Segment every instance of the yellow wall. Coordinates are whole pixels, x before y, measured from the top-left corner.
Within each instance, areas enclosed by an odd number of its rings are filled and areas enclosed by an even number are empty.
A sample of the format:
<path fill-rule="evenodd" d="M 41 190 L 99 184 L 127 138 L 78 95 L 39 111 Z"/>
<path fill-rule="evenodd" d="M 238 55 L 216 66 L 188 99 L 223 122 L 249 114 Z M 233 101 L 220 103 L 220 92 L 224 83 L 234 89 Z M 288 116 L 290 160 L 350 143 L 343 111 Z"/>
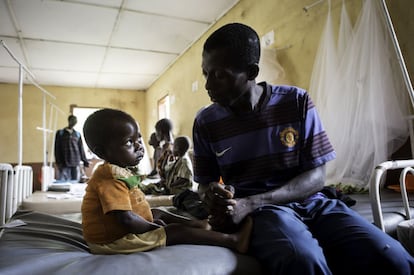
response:
<path fill-rule="evenodd" d="M 146 101 L 148 107 L 147 124 L 150 130 L 157 120 L 156 112 L 157 100 L 168 94 L 176 99 L 171 106 L 171 118 L 175 124 L 174 135 L 191 135 L 192 125 L 194 116 L 200 108 L 210 103 L 204 88 L 204 81 L 201 71 L 201 59 L 202 45 L 212 31 L 227 23 L 234 22 L 241 22 L 251 26 L 262 36 L 272 30 L 275 34 L 275 42 L 271 47 L 277 49 L 277 60 L 285 70 L 287 83 L 308 89 L 314 60 L 325 23 L 328 10 L 328 0 L 305 12 L 303 7 L 318 1 L 305 0 L 242 0 L 220 20 L 196 43 L 148 90 Z M 414 19 L 414 2 L 402 0 L 388 0 L 387 2 L 408 68 L 414 79 Z M 353 25 L 357 19 L 362 5 L 362 0 L 345 0 L 347 10 Z M 332 16 L 334 23 L 338 26 L 342 4 L 341 0 L 331 0 L 332 6 Z M 192 92 L 191 88 L 193 81 L 198 81 L 198 92 Z"/>
<path fill-rule="evenodd" d="M 302 8 L 317 1 L 314 0 L 239 0 L 241 1 L 220 20 L 173 65 L 157 80 L 147 92 L 113 90 L 48 87 L 43 87 L 56 96 L 56 104 L 63 110 L 69 113 L 69 106 L 74 103 L 80 107 L 109 107 L 122 109 L 132 114 L 141 124 L 144 141 L 147 141 L 157 120 L 157 101 L 167 94 L 172 97 L 171 112 L 171 118 L 174 123 L 174 135 L 191 135 L 192 125 L 195 114 L 201 107 L 210 104 L 209 99 L 204 89 L 204 80 L 201 73 L 201 57 L 202 45 L 208 35 L 220 26 L 230 22 L 241 22 L 253 26 L 261 36 L 272 30 L 275 32 L 275 42 L 271 47 L 278 48 L 290 47 L 277 51 L 278 60 L 284 69 L 286 74 L 287 83 L 308 88 L 314 59 L 327 13 L 327 1 L 305 12 Z M 17 85 L 11 84 L 0 84 L 0 158 L 0 162 L 17 162 Z M 23 162 L 41 162 L 43 145 L 41 133 L 35 129 L 42 121 L 41 113 L 42 107 L 41 94 L 34 86 L 24 86 L 24 151 Z M 414 79 L 414 19 L 414 2 L 403 0 L 387 0 L 388 5 L 406 62 L 408 70 Z M 362 0 L 346 0 L 349 15 L 354 24 L 359 13 Z M 331 0 L 333 17 L 337 25 L 342 1 L 338 0 Z M 192 93 L 191 86 L 194 81 L 198 81 L 198 91 Z M 59 122 L 59 128 L 66 125 L 66 117 L 62 116 Z"/>
<path fill-rule="evenodd" d="M 201 56 L 203 43 L 212 31 L 229 22 L 241 22 L 252 26 L 261 36 L 273 30 L 275 34 L 275 43 L 270 46 L 281 50 L 277 52 L 278 60 L 286 72 L 287 83 L 306 88 L 308 87 L 314 59 L 321 34 L 322 29 L 325 24 L 327 11 L 327 4 L 322 4 L 307 12 L 303 11 L 304 3 L 313 1 L 293 0 L 261 0 L 257 1 L 247 0 L 242 0 L 219 21 L 196 43 L 148 90 L 146 101 L 148 108 L 148 126 L 154 125 L 157 120 L 156 113 L 157 101 L 166 94 L 175 97 L 175 101 L 171 106 L 171 118 L 174 122 L 174 135 L 191 135 L 192 124 L 195 115 L 200 108 L 211 103 L 204 89 L 205 82 L 201 72 Z M 346 0 L 350 15 L 354 21 L 360 8 L 360 0 Z M 340 13 L 341 1 L 333 1 L 333 14 Z M 199 87 L 198 92 L 192 92 L 191 88 L 194 81 L 198 81 Z"/>
<path fill-rule="evenodd" d="M 58 129 L 67 126 L 67 117 L 69 114 L 71 105 L 76 105 L 79 107 L 106 107 L 122 109 L 129 113 L 139 121 L 146 121 L 146 116 L 145 93 L 136 91 L 105 89 L 86 89 L 80 88 L 48 87 L 42 87 L 57 98 L 55 99 L 47 99 L 67 114 L 59 114 L 57 126 Z M 43 162 L 43 133 L 35 128 L 42 126 L 43 98 L 42 94 L 39 89 L 31 85 L 24 85 L 23 90 L 23 163 L 38 162 Z M 1 131 L 0 138 L 0 162 L 17 163 L 18 161 L 17 125 L 18 101 L 18 86 L 13 84 L 0 84 L 0 127 Z M 49 118 L 50 109 L 50 105 L 47 105 L 46 114 Z M 142 125 L 143 131 L 146 131 L 145 125 Z"/>

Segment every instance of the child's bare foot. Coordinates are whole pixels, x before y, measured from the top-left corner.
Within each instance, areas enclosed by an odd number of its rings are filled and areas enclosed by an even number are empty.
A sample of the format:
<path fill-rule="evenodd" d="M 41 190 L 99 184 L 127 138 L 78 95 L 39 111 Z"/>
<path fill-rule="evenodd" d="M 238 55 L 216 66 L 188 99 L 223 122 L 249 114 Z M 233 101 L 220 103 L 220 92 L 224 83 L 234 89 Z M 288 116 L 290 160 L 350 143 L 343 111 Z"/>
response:
<path fill-rule="evenodd" d="M 242 253 L 246 253 L 248 250 L 250 242 L 250 237 L 253 226 L 253 221 L 251 217 L 247 216 L 242 225 L 240 230 L 236 233 L 235 232 L 236 238 L 236 245 L 235 249 L 239 252 Z"/>

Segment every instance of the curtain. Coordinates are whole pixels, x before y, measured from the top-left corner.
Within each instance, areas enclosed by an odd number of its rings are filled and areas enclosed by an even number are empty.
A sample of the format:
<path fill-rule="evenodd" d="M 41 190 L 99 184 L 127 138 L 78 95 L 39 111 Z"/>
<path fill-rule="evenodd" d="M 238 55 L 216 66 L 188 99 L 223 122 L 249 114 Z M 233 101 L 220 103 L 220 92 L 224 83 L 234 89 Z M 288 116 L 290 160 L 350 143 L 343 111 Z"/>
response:
<path fill-rule="evenodd" d="M 327 184 L 348 184 L 367 189 L 370 175 L 376 165 L 389 159 L 390 155 L 398 149 L 408 138 L 408 92 L 405 86 L 397 58 L 379 1 L 373 0 L 363 0 L 361 12 L 352 31 L 344 2 L 343 3 L 337 43 L 334 43 L 334 33 L 332 29 L 331 12 L 328 12 L 328 17 L 315 61 L 309 90 L 315 102 L 329 137 L 337 154 L 337 159 L 327 164 Z"/>
<path fill-rule="evenodd" d="M 269 47 L 261 47 L 261 55 L 259 63 L 259 74 L 256 79 L 257 82 L 265 81 L 269 83 L 274 84 L 286 83 L 287 81 L 285 72 L 283 68 L 280 64 L 277 59 L 277 49 Z"/>

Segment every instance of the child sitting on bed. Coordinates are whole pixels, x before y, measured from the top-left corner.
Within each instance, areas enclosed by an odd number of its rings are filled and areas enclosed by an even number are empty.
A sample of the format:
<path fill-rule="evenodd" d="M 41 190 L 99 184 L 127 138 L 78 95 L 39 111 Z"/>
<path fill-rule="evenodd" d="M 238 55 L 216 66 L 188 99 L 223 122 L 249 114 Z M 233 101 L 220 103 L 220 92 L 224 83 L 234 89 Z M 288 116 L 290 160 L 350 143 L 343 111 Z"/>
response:
<path fill-rule="evenodd" d="M 106 162 L 96 169 L 88 183 L 81 207 L 83 235 L 92 253 L 97 254 L 107 254 L 130 253 L 150 250 L 155 248 L 177 244 L 215 245 L 229 248 L 243 253 L 247 251 L 252 227 L 251 218 L 247 218 L 238 232 L 230 235 L 208 230 L 208 221 L 200 220 L 193 220 L 157 209 L 151 209 L 142 191 L 138 188 L 140 184 L 140 177 L 133 172 L 140 161 L 143 157 L 144 151 L 138 124 L 131 116 L 119 110 L 109 109 L 101 109 L 89 116 L 84 125 L 84 136 L 89 148 Z"/>
<path fill-rule="evenodd" d="M 174 141 L 173 149 L 174 161 L 170 165 L 168 169 L 165 185 L 166 189 L 169 194 L 178 194 L 188 189 L 192 189 L 193 181 L 193 176 L 192 163 L 188 154 L 188 151 L 190 147 L 190 139 L 186 136 L 179 136 Z"/>
<path fill-rule="evenodd" d="M 144 194 L 153 194 L 176 195 L 184 191 L 192 189 L 193 181 L 193 174 L 192 163 L 188 154 L 188 151 L 190 147 L 190 139 L 186 136 L 180 136 L 175 139 L 173 146 L 171 159 L 165 164 L 165 179 L 162 179 L 160 182 L 148 184 L 145 188 Z"/>
<path fill-rule="evenodd" d="M 154 151 L 153 156 L 153 169 L 148 175 L 149 178 L 157 177 L 158 175 L 157 167 L 158 161 L 161 155 L 162 149 L 160 146 L 160 141 L 159 141 L 155 132 L 153 132 L 150 137 L 150 138 L 148 142 L 150 146 L 152 146 Z"/>
<path fill-rule="evenodd" d="M 173 133 L 172 135 L 173 124 L 171 120 L 166 118 L 158 120 L 155 127 L 157 138 L 160 142 L 161 150 L 160 156 L 157 162 L 157 170 L 159 174 L 161 180 L 166 180 L 166 173 L 167 165 L 173 156 L 172 150 L 174 141 Z"/>

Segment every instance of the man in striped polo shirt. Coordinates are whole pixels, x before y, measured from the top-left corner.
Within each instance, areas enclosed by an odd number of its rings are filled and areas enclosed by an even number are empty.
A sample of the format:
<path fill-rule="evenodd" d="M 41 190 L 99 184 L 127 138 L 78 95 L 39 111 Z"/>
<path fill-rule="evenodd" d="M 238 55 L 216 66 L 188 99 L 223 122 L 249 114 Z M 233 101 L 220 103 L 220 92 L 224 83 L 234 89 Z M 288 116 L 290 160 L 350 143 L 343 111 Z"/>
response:
<path fill-rule="evenodd" d="M 232 22 L 216 30 L 205 42 L 202 57 L 202 68 L 206 81 L 205 87 L 213 104 L 199 111 L 195 119 L 193 128 L 194 150 L 194 180 L 199 183 L 199 192 L 209 209 L 210 223 L 215 230 L 231 232 L 248 214 L 254 219 L 254 227 L 249 252 L 262 263 L 265 274 L 410 274 L 414 271 L 414 260 L 398 242 L 378 229 L 349 208 L 341 201 L 327 198 L 321 192 L 325 182 L 325 163 L 335 158 L 335 152 L 327 137 L 313 103 L 305 90 L 291 86 L 274 86 L 264 82 L 256 83 L 255 79 L 259 73 L 260 41 L 256 32 L 248 26 Z"/>

